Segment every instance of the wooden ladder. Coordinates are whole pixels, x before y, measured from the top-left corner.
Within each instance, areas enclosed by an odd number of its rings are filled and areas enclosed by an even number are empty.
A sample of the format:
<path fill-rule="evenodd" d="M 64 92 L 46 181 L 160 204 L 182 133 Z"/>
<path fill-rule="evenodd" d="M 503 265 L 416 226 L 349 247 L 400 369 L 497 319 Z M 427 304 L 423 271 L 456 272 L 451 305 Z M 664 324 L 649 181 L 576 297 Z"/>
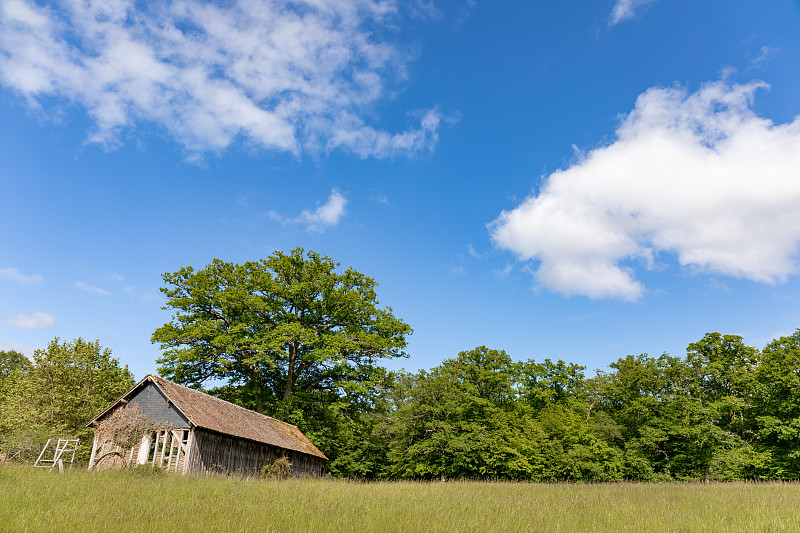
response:
<path fill-rule="evenodd" d="M 79 439 L 63 439 L 59 438 L 55 444 L 55 449 L 52 450 L 53 456 L 49 459 L 50 446 L 54 439 L 49 439 L 34 464 L 34 467 L 53 469 L 57 465 L 60 472 L 63 472 L 65 459 L 68 455 L 69 469 L 72 466 L 79 441 Z"/>

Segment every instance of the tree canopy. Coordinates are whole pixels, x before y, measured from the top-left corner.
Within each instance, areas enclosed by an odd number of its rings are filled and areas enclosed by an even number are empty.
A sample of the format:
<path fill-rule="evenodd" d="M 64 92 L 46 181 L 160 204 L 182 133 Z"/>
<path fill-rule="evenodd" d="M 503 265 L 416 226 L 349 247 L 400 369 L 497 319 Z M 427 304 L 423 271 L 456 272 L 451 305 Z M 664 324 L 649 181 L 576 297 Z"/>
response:
<path fill-rule="evenodd" d="M 20 369 L 24 371 L 30 367 L 30 360 L 25 355 L 18 351 L 13 349 L 8 351 L 0 350 L 0 382 L 5 379 L 8 378 L 13 371 Z"/>
<path fill-rule="evenodd" d="M 84 425 L 130 388 L 134 382 L 132 374 L 113 357 L 110 349 L 102 347 L 98 341 L 90 342 L 80 338 L 67 342 L 55 337 L 45 349 L 34 350 L 33 361 L 21 360 L 0 383 L 0 447 L 37 453 L 49 437 L 81 438 L 81 453 L 86 452 L 91 442 L 91 430 Z"/>
<path fill-rule="evenodd" d="M 177 382 L 198 387 L 208 380 L 222 380 L 236 386 L 225 391 L 228 396 L 261 412 L 273 410 L 276 402 L 289 402 L 294 395 L 330 391 L 355 397 L 364 396 L 374 384 L 384 379 L 385 371 L 379 364 L 381 359 L 405 356 L 406 338 L 413 330 L 392 313 L 392 309 L 379 307 L 375 281 L 351 268 L 338 272 L 339 264 L 324 255 L 296 248 L 287 254 L 277 251 L 265 259 L 237 264 L 216 259 L 202 270 L 185 267 L 162 276 L 167 286 L 161 289 L 168 299 L 164 308 L 175 312 L 171 321 L 154 331 L 151 341 L 160 343 L 165 355 L 158 360 L 160 373 Z"/>

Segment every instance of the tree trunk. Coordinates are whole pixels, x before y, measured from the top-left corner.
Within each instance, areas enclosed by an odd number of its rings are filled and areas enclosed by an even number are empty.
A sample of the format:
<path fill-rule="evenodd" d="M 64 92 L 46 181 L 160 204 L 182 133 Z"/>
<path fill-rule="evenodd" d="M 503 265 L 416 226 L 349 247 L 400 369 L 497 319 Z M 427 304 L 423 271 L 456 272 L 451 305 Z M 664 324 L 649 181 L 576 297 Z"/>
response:
<path fill-rule="evenodd" d="M 297 353 L 297 347 L 296 343 L 292 343 L 289 347 L 289 361 L 288 365 L 286 386 L 283 399 L 285 401 L 289 399 L 292 393 L 294 384 L 295 377 L 294 373 L 295 369 L 295 364 Z"/>
<path fill-rule="evenodd" d="M 264 406 L 264 400 L 263 387 L 260 380 L 258 380 L 256 386 L 256 408 L 258 413 L 264 414 L 265 409 Z"/>

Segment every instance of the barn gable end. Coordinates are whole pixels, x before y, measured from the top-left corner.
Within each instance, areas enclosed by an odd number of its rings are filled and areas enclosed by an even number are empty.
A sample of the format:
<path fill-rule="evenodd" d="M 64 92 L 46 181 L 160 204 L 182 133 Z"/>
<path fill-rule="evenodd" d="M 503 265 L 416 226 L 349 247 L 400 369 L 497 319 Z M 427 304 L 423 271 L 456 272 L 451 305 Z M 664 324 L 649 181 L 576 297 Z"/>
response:
<path fill-rule="evenodd" d="M 167 425 L 177 428 L 189 428 L 190 424 L 188 418 L 170 402 L 166 395 L 152 382 L 147 381 L 137 390 L 132 391 L 128 404 L 131 405 L 138 405 L 141 409 L 144 415 L 156 424 L 163 425 Z"/>

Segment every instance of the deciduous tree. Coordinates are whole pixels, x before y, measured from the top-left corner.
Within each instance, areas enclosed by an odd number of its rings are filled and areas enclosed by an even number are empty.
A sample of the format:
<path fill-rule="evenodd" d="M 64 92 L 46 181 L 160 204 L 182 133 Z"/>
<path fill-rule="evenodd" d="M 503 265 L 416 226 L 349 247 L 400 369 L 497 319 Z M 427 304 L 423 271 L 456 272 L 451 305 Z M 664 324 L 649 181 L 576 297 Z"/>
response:
<path fill-rule="evenodd" d="M 384 378 L 385 371 L 379 364 L 381 359 L 405 356 L 406 336 L 413 332 L 408 325 L 393 315 L 391 308 L 379 308 L 375 281 L 351 268 L 338 272 L 339 265 L 326 256 L 296 248 L 287 254 L 277 251 L 266 259 L 238 264 L 216 260 L 201 270 L 186 267 L 163 276 L 166 287 L 161 289 L 168 299 L 164 308 L 175 311 L 172 321 L 157 329 L 151 338 L 166 351 L 159 361 L 161 374 L 180 383 L 196 386 L 213 379 L 227 381 L 235 388 L 227 390 L 238 402 L 261 412 L 290 411 L 293 397 L 329 391 L 360 401 L 367 401 L 371 387 Z"/>
<path fill-rule="evenodd" d="M 11 372 L 3 389 L 3 395 L 0 399 L 0 438 L 5 448 L 14 449 L 26 448 L 28 452 L 42 446 L 47 437 L 80 438 L 83 450 L 87 450 L 91 441 L 91 430 L 85 427 L 86 423 L 130 388 L 134 382 L 132 374 L 113 357 L 110 349 L 101 347 L 98 341 L 91 342 L 78 338 L 68 342 L 55 338 L 48 345 L 46 349 L 34 351 L 33 361 L 24 372 L 21 367 Z"/>
<path fill-rule="evenodd" d="M 26 372 L 30 366 L 30 360 L 25 355 L 18 351 L 12 349 L 7 351 L 0 350 L 0 383 L 10 375 L 14 371 L 18 369 Z"/>

